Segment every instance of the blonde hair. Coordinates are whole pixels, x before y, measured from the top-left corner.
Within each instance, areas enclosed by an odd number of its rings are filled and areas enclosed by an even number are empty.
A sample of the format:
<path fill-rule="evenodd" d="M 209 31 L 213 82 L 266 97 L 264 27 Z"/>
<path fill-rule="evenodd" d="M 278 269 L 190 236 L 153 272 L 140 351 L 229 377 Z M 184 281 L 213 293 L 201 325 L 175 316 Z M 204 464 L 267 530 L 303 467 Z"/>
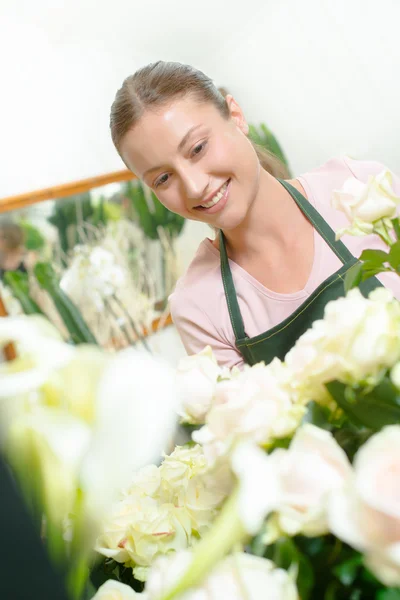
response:
<path fill-rule="evenodd" d="M 120 154 L 121 143 L 126 134 L 137 124 L 146 109 L 153 109 L 168 104 L 173 99 L 191 94 L 198 101 L 212 103 L 226 120 L 231 116 L 225 99 L 226 91 L 222 88 L 218 89 L 210 78 L 200 71 L 191 66 L 175 62 L 158 61 L 141 68 L 132 75 L 126 78 L 117 93 L 111 108 L 110 123 L 111 137 L 116 148 Z M 287 168 L 280 160 L 267 150 L 250 140 L 260 161 L 261 166 L 274 177 L 287 178 L 288 174 Z"/>

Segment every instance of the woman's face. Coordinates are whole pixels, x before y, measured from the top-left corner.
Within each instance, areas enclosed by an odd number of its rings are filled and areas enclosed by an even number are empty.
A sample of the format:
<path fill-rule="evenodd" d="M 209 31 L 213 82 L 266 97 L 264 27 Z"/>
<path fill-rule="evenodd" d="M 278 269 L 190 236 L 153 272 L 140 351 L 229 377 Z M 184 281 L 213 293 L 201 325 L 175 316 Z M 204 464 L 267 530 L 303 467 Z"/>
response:
<path fill-rule="evenodd" d="M 226 97 L 231 116 L 226 120 L 211 103 L 200 103 L 187 95 L 156 111 L 146 111 L 136 126 L 125 135 L 121 145 L 121 154 L 128 167 L 152 189 L 162 204 L 171 211 L 189 219 L 201 221 L 222 229 L 233 229 L 242 222 L 258 191 L 260 167 L 257 155 L 247 137 L 248 127 L 240 108 L 230 95 Z"/>

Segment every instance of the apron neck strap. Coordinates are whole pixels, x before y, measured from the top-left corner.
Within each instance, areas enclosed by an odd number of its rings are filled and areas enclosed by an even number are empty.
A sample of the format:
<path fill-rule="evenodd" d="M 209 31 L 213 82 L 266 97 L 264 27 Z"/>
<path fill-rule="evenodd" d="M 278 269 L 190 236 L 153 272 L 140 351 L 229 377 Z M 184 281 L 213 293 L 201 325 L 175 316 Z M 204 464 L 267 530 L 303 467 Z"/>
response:
<path fill-rule="evenodd" d="M 225 244 L 225 237 L 221 229 L 219 232 L 219 245 L 221 265 L 221 272 L 227 304 L 231 322 L 235 336 L 236 341 L 247 337 L 245 333 L 243 320 L 241 314 L 233 281 Z"/>
<path fill-rule="evenodd" d="M 352 260 L 353 256 L 344 244 L 340 240 L 336 240 L 336 236 L 334 231 L 311 204 L 299 191 L 286 181 L 279 179 L 278 180 L 292 197 L 300 209 L 343 264 Z M 221 265 L 221 273 L 231 322 L 235 336 L 236 342 L 247 337 L 245 332 L 244 325 L 238 302 L 228 258 L 226 248 L 225 237 L 221 229 L 219 235 L 219 245 Z"/>
<path fill-rule="evenodd" d="M 341 240 L 336 240 L 336 235 L 332 228 L 329 225 L 312 205 L 296 188 L 284 180 L 277 179 L 292 197 L 300 209 L 307 218 L 343 264 L 352 260 L 353 256 Z"/>

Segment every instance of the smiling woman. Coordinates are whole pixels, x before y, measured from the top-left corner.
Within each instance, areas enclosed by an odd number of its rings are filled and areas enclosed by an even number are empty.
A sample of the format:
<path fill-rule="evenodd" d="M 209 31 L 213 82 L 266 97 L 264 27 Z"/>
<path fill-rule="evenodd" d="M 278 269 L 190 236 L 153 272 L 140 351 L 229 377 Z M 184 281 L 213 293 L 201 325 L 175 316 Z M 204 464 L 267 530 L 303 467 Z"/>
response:
<path fill-rule="evenodd" d="M 334 190 L 341 187 L 347 179 L 364 182 L 384 169 L 379 163 L 336 158 L 317 169 L 290 181 L 284 180 L 284 167 L 275 158 L 261 159 L 260 154 L 249 138 L 249 126 L 241 108 L 232 95 L 220 93 L 210 78 L 189 65 L 159 62 L 144 67 L 125 80 L 112 105 L 110 126 L 113 142 L 128 168 L 151 188 L 165 207 L 183 217 L 209 224 L 218 234 L 214 240 L 204 239 L 186 274 L 182 277 L 170 299 L 172 316 L 188 353 L 195 353 L 210 345 L 220 363 L 228 366 L 268 362 L 276 356 L 282 358 L 313 321 L 321 317 L 327 302 L 344 295 L 343 276 L 363 250 L 372 246 L 369 238 L 352 238 L 344 243 L 336 240 L 334 231 L 345 226 L 344 215 L 332 208 L 330 202 Z M 384 283 L 400 296 L 399 284 L 384 275 L 369 280 L 361 286 L 363 294 Z M 400 194 L 400 180 L 393 176 L 393 186 L 396 193 Z"/>

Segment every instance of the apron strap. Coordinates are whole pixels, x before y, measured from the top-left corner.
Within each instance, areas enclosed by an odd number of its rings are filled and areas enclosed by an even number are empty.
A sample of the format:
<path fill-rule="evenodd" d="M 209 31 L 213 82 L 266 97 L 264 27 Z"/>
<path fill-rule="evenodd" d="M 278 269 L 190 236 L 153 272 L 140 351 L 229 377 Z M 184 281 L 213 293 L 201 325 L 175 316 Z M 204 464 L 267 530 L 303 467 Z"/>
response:
<path fill-rule="evenodd" d="M 221 262 L 221 272 L 228 309 L 232 326 L 235 336 L 236 341 L 247 338 L 245 333 L 243 320 L 241 315 L 233 280 L 226 250 L 225 238 L 221 229 L 219 233 L 220 237 L 220 241 L 219 246 Z"/>
<path fill-rule="evenodd" d="M 277 179 L 289 193 L 292 197 L 300 209 L 343 264 L 353 260 L 353 256 L 344 244 L 340 240 L 336 240 L 336 235 L 333 230 L 306 198 L 295 188 L 284 180 Z M 236 342 L 246 339 L 248 337 L 245 332 L 244 325 L 235 289 L 226 249 L 225 238 L 221 229 L 220 231 L 220 244 L 221 272 L 230 319 L 234 333 Z"/>
<path fill-rule="evenodd" d="M 278 180 L 289 193 L 295 201 L 298 206 L 321 236 L 340 260 L 344 264 L 350 261 L 354 258 L 353 256 L 341 240 L 336 240 L 336 235 L 332 228 L 329 225 L 312 205 L 298 190 L 284 180 L 278 179 Z"/>

